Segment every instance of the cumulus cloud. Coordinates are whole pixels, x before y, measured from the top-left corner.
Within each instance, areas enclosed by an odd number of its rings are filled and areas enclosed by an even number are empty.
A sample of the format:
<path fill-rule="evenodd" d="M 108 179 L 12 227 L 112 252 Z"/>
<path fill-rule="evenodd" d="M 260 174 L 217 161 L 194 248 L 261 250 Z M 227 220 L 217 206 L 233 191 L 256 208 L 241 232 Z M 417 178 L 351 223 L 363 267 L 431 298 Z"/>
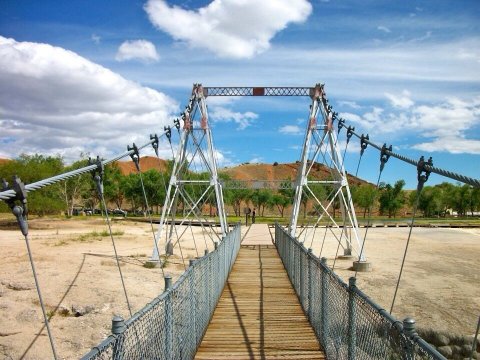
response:
<path fill-rule="evenodd" d="M 405 90 L 403 90 L 403 92 L 399 95 L 392 94 L 388 93 L 385 93 L 385 96 L 390 100 L 391 104 L 395 107 L 404 109 L 409 108 L 414 104 L 413 100 L 411 99 L 411 95 L 409 91 Z"/>
<path fill-rule="evenodd" d="M 157 62 L 160 58 L 157 52 L 154 44 L 149 41 L 145 40 L 130 40 L 122 43 L 118 49 L 115 59 L 118 61 L 139 60 L 147 62 Z"/>
<path fill-rule="evenodd" d="M 480 124 L 480 96 L 469 100 L 454 98 L 450 98 L 440 103 L 416 105 L 412 102 L 399 100 L 406 94 L 398 95 L 392 97 L 399 101 L 391 101 L 395 111 L 387 111 L 382 108 L 374 107 L 369 111 L 361 115 L 353 113 L 341 113 L 340 116 L 346 119 L 360 129 L 365 130 L 381 141 L 381 135 L 389 134 L 389 138 L 407 134 L 410 139 L 417 139 L 418 143 L 411 143 L 409 147 L 430 152 L 434 151 L 456 153 L 480 154 L 480 139 L 475 138 L 475 132 L 471 131 Z M 386 96 L 391 100 L 393 98 Z M 406 106 L 397 106 L 401 104 Z"/>
<path fill-rule="evenodd" d="M 295 125 L 287 125 L 280 127 L 278 131 L 283 134 L 292 135 L 299 135 L 303 133 L 302 129 L 299 126 Z"/>
<path fill-rule="evenodd" d="M 291 23 L 301 23 L 305 21 L 313 10 L 311 4 L 305 0 L 287 0 L 267 1 L 245 0 L 241 1 L 229 0 L 215 0 L 206 6 L 195 10 L 187 10 L 177 6 L 169 6 L 164 0 L 149 0 L 144 7 L 152 24 L 161 30 L 171 35 L 174 39 L 186 42 L 190 47 L 207 49 L 221 57 L 238 58 L 249 58 L 268 49 L 272 38 Z"/>
<path fill-rule="evenodd" d="M 68 160 L 78 159 L 80 152 L 88 152 L 106 157 L 125 150 L 126 145 L 135 141 L 138 145 L 147 141 L 149 133 L 160 132 L 164 125 L 171 123 L 171 115 L 178 112 L 178 106 L 174 100 L 159 92 L 128 80 L 110 70 L 88 60 L 71 51 L 46 44 L 27 42 L 20 42 L 0 36 L 0 125 L 2 129 L 0 136 L 0 143 L 8 142 L 8 147 L 3 147 L 4 154 L 14 158 L 22 153 L 60 154 Z"/>
<path fill-rule="evenodd" d="M 258 114 L 248 111 L 243 113 L 234 111 L 225 107 L 220 106 L 216 107 L 212 107 L 209 114 L 210 121 L 215 122 L 233 122 L 238 125 L 237 130 L 242 130 L 246 128 L 252 124 L 254 120 L 258 119 Z"/>

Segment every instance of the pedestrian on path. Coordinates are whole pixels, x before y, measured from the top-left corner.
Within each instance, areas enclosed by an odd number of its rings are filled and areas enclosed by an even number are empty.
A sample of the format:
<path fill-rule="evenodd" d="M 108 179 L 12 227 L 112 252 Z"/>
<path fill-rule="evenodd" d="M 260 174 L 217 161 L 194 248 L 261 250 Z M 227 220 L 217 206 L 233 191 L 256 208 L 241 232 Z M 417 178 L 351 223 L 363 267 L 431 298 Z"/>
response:
<path fill-rule="evenodd" d="M 252 224 L 256 223 L 255 222 L 256 213 L 256 209 L 254 207 L 252 214 Z"/>

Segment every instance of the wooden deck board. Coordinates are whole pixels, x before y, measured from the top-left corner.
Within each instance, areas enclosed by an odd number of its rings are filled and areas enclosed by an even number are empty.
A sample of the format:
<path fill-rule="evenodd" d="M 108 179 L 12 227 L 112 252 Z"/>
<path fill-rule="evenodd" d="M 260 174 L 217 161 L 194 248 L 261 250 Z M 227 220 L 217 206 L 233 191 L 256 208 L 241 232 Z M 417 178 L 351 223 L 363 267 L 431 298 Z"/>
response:
<path fill-rule="evenodd" d="M 255 359 L 326 359 L 312 329 L 301 307 L 275 248 L 271 246 L 261 245 L 241 247 L 239 254 L 208 328 L 196 355 L 195 359 L 227 359 L 232 360 Z"/>

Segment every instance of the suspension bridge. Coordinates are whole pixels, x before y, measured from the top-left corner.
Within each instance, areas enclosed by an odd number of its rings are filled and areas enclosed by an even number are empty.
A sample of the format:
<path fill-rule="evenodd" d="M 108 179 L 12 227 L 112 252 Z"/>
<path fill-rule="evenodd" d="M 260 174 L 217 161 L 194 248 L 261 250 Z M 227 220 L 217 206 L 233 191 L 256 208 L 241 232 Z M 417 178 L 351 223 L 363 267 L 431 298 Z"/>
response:
<path fill-rule="evenodd" d="M 150 135 L 150 140 L 142 146 L 131 145 L 126 152 L 107 160 L 99 158 L 90 161 L 88 166 L 26 185 L 16 176 L 10 185 L 4 180 L 0 198 L 9 205 L 25 239 L 45 326 L 49 337 L 53 358 L 59 358 L 50 328 L 29 242 L 28 217 L 28 193 L 87 172 L 92 174 L 110 234 L 130 318 L 113 317 L 111 334 L 82 359 L 350 359 L 445 359 L 436 349 L 417 335 L 413 319 L 396 320 L 392 315 L 412 232 L 419 195 L 432 172 L 480 188 L 480 180 L 434 167 L 432 158 L 413 160 L 392 151 L 392 146 L 375 144 L 366 134 L 359 134 L 333 111 L 322 84 L 311 87 L 205 87 L 195 84 L 185 110 L 161 135 Z M 229 183 L 219 180 L 216 155 L 207 106 L 207 98 L 213 96 L 303 96 L 311 100 L 296 181 L 281 184 L 262 181 L 234 181 Z M 418 182 L 416 203 L 393 299 L 389 311 L 382 308 L 356 287 L 356 273 L 372 269 L 365 250 L 370 218 L 361 237 L 344 164 L 346 149 L 341 153 L 338 137 L 342 130 L 346 131 L 347 146 L 353 136 L 360 140 L 361 152 L 356 171 L 368 146 L 379 151 L 378 189 L 384 167 L 391 157 L 415 166 Z M 103 189 L 104 166 L 126 157 L 132 159 L 141 178 L 143 196 L 152 230 L 152 252 L 149 262 L 161 269 L 165 284 L 165 290 L 138 312 L 132 312 L 112 231 Z M 240 188 L 250 187 L 276 189 L 286 186 L 294 191 L 289 226 L 252 225 L 242 239 L 239 224 L 228 224 L 222 191 L 225 187 Z M 140 151 L 151 146 L 158 157 L 159 141 L 164 136 L 172 147 L 174 160 L 171 178 L 166 184 L 166 197 L 156 231 L 141 175 Z M 333 241 L 337 246 L 337 255 L 351 260 L 354 274 L 346 285 L 327 264 L 326 259 L 312 252 L 314 238 L 319 230 L 324 231 L 323 241 Z M 192 259 L 184 259 L 181 240 L 190 235 L 192 225 L 200 226 L 204 240 L 214 244 L 214 249 Z M 165 269 L 165 262 L 175 253 L 188 263 L 185 272 L 174 284 Z M 315 203 L 316 217 L 314 222 L 305 226 L 297 226 L 302 202 L 306 197 Z M 309 176 L 315 163 L 324 164 L 331 174 L 328 179 L 316 180 Z M 206 202 L 214 204 L 214 220 L 201 215 Z M 320 198 L 315 190 L 319 187 L 328 187 L 330 194 L 325 198 Z M 172 145 L 172 130 L 177 131 L 180 139 L 176 151 Z M 209 177 L 201 181 L 188 175 L 195 172 L 207 173 Z M 336 205 L 340 212 L 340 217 L 334 217 L 330 211 Z"/>

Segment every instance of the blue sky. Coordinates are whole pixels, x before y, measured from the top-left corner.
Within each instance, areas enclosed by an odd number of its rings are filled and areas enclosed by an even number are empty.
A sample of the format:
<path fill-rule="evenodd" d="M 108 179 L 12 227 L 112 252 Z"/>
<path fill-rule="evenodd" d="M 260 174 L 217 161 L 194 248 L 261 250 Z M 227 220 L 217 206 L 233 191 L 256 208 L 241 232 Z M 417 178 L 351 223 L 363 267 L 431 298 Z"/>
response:
<path fill-rule="evenodd" d="M 1 0 L 0 12 L 0 157 L 15 157 L 22 153 L 62 154 L 68 162 L 77 159 L 82 151 L 107 157 L 123 151 L 128 143 L 146 143 L 149 133 L 160 132 L 184 107 L 194 82 L 210 86 L 312 86 L 323 82 L 331 105 L 360 133 L 368 133 L 374 142 L 392 144 L 396 151 L 415 159 L 422 155 L 433 156 L 435 165 L 480 179 L 480 1 L 313 1 L 299 0 L 258 2 L 254 0 L 195 1 L 127 0 L 105 1 L 33 1 Z M 210 121 L 221 164 L 229 166 L 245 162 L 293 162 L 299 158 L 310 100 L 296 98 L 209 98 Z M 392 158 L 386 167 L 383 179 L 391 183 L 402 177 L 410 189 L 415 186 L 416 170 Z M 359 176 L 375 183 L 379 164 L 378 152 L 368 148 L 361 165 Z M 355 140 L 349 145 L 346 168 L 353 173 L 358 163 L 359 143 Z M 443 178 L 432 174 L 430 184 L 442 182 Z M 169 156 L 170 149 L 163 143 L 162 155 Z"/>

